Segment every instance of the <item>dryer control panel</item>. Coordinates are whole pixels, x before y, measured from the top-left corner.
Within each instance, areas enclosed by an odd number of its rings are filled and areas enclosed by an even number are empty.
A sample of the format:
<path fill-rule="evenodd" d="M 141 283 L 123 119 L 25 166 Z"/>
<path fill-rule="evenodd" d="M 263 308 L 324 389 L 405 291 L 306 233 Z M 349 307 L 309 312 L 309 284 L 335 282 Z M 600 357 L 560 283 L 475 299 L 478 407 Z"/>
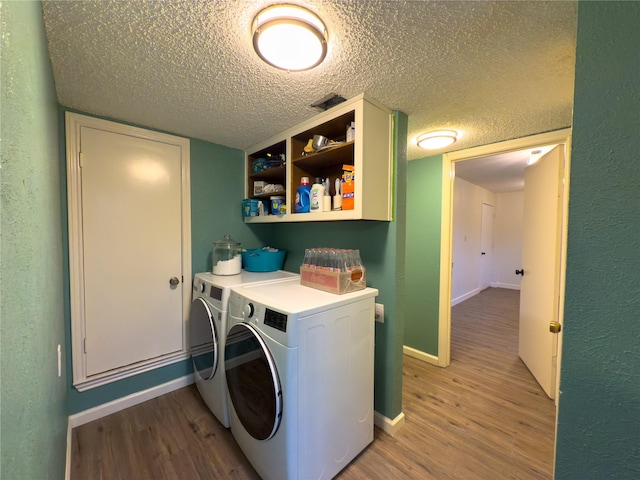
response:
<path fill-rule="evenodd" d="M 287 315 L 270 309 L 271 308 L 266 308 L 264 320 L 264 324 L 271 327 L 279 330 L 286 333 L 287 321 Z"/>

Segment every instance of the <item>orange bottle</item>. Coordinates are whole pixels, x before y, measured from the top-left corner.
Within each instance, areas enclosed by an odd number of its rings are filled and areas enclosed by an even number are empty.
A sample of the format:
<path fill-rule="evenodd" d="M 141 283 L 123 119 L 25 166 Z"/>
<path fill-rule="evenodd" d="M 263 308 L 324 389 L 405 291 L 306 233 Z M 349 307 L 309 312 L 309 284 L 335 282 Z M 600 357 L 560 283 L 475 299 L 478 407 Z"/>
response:
<path fill-rule="evenodd" d="M 355 184 L 354 169 L 354 165 L 343 165 L 342 184 L 342 210 L 354 210 L 354 188 Z"/>

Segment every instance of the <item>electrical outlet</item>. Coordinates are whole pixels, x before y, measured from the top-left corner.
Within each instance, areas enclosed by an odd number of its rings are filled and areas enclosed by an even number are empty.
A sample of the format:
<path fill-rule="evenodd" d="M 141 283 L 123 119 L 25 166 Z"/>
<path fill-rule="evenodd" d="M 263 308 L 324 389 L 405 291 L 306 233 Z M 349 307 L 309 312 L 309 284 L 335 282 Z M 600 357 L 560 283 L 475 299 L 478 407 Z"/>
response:
<path fill-rule="evenodd" d="M 375 321 L 380 323 L 384 323 L 384 306 L 385 305 L 376 303 L 375 306 Z"/>

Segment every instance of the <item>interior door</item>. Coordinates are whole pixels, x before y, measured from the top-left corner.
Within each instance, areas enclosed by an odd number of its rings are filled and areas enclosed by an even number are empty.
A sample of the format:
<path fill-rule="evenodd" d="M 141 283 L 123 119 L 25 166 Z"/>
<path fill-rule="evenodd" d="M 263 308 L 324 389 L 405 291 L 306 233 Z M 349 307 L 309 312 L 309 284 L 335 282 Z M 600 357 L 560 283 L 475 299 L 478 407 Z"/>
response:
<path fill-rule="evenodd" d="M 559 297 L 562 207 L 562 183 L 564 163 L 564 153 L 563 146 L 557 146 L 525 170 L 522 259 L 520 268 L 523 272 L 520 295 L 519 340 L 519 355 L 550 399 L 555 397 L 556 366 L 558 335 L 550 332 L 550 323 L 559 321 Z"/>
<path fill-rule="evenodd" d="M 183 304 L 181 218 L 181 155 L 179 146 L 84 126 L 80 129 L 81 163 L 81 193 L 84 275 L 85 352 L 86 374 L 90 376 L 183 350 Z"/>
<path fill-rule="evenodd" d="M 482 290 L 491 286 L 491 278 L 493 259 L 492 255 L 493 251 L 493 230 L 494 208 L 492 205 L 482 203 L 481 229 L 480 274 L 479 288 Z"/>

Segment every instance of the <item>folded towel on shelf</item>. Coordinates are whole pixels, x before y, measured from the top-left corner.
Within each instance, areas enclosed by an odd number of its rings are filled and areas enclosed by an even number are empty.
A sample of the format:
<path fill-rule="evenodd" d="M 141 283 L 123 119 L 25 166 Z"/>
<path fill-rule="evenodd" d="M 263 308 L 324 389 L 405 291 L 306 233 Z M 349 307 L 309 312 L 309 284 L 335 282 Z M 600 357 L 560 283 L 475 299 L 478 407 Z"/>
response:
<path fill-rule="evenodd" d="M 268 184 L 263 187 L 262 192 L 265 193 L 271 193 L 278 192 L 284 190 L 284 189 L 283 185 L 279 184 Z"/>

